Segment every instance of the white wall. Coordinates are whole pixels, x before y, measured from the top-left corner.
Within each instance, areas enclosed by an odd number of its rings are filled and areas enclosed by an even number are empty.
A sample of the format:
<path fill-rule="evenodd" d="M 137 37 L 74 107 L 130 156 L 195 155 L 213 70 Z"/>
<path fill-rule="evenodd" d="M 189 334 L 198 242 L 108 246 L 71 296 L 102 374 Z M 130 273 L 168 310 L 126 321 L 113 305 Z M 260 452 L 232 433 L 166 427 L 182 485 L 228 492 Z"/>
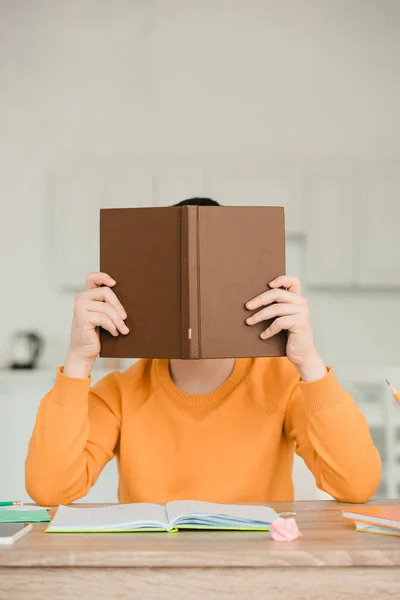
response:
<path fill-rule="evenodd" d="M 5 364 L 10 336 L 17 327 L 40 330 L 49 342 L 44 362 L 50 365 L 62 361 L 68 337 L 73 295 L 55 288 L 50 267 L 50 214 L 53 171 L 72 161 L 101 160 L 107 162 L 206 161 L 218 168 L 219 160 L 287 162 L 301 168 L 336 164 L 351 168 L 400 160 L 399 116 L 400 96 L 400 3 L 389 0 L 238 0 L 166 1 L 92 0 L 3 0 L 0 4 L 0 250 L 1 281 L 0 350 Z M 395 364 L 400 357 L 399 291 L 308 291 L 318 341 L 328 363 Z M 289 241 L 289 271 L 304 273 L 304 239 Z"/>

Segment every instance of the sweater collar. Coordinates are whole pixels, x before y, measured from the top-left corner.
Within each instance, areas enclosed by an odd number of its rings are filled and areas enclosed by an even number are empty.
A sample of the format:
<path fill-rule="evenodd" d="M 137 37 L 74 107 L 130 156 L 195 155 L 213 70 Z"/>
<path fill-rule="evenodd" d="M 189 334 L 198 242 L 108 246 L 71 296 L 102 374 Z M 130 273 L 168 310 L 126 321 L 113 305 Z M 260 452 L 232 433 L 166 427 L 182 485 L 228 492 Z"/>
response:
<path fill-rule="evenodd" d="M 231 374 L 223 384 L 213 391 L 207 394 L 195 395 L 188 394 L 179 389 L 171 379 L 168 359 L 155 359 L 154 362 L 156 376 L 159 382 L 165 391 L 170 397 L 175 399 L 186 405 L 200 407 L 215 404 L 225 399 L 245 378 L 251 363 L 251 359 L 241 358 L 235 360 L 235 364 Z"/>

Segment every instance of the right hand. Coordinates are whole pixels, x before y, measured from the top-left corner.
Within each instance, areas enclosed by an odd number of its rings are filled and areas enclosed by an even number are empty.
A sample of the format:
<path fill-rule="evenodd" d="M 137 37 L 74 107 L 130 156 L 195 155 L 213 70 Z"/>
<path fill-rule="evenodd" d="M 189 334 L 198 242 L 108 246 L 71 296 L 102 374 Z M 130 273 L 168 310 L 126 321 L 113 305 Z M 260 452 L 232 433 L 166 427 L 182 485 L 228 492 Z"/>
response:
<path fill-rule="evenodd" d="M 64 375 L 75 377 L 88 377 L 92 367 L 100 351 L 99 326 L 108 331 L 114 336 L 121 334 L 126 335 L 129 331 L 124 321 L 127 317 L 126 312 L 115 294 L 111 288 L 117 283 L 106 273 L 90 273 L 87 278 L 84 291 L 78 294 L 75 299 L 70 346 L 64 368 Z"/>

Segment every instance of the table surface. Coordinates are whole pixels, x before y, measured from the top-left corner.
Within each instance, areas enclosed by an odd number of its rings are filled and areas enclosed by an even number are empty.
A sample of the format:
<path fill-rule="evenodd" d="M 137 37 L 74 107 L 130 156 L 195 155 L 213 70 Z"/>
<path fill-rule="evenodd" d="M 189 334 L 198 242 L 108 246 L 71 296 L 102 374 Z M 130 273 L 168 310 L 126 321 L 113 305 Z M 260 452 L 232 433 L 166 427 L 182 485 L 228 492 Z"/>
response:
<path fill-rule="evenodd" d="M 0 567 L 185 567 L 358 567 L 372 566 L 381 567 L 400 566 L 400 537 L 356 533 L 352 523 L 341 517 L 341 511 L 350 505 L 342 505 L 332 501 L 271 503 L 276 512 L 295 511 L 297 522 L 303 537 L 291 543 L 273 542 L 267 533 L 259 532 L 184 531 L 177 533 L 64 534 L 44 534 L 45 524 L 35 524 L 33 532 L 12 546 L 0 548 Z M 396 502 L 379 502 L 379 504 L 393 504 Z"/>

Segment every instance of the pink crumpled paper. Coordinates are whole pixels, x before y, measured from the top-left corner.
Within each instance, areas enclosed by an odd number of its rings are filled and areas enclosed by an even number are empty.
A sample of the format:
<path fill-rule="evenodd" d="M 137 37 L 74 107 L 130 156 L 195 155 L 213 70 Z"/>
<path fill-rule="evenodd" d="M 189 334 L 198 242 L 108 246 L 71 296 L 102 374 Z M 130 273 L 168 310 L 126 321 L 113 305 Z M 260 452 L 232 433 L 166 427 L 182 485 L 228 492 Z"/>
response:
<path fill-rule="evenodd" d="M 279 517 L 279 518 L 272 522 L 270 528 L 270 534 L 272 539 L 276 541 L 288 541 L 288 542 L 296 540 L 301 534 L 297 526 L 296 522 L 294 518 L 283 518 Z"/>

